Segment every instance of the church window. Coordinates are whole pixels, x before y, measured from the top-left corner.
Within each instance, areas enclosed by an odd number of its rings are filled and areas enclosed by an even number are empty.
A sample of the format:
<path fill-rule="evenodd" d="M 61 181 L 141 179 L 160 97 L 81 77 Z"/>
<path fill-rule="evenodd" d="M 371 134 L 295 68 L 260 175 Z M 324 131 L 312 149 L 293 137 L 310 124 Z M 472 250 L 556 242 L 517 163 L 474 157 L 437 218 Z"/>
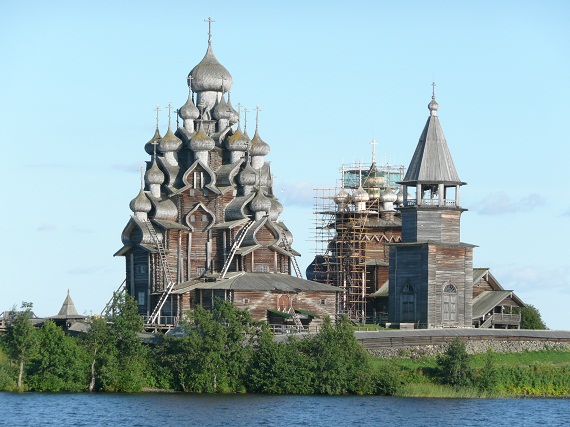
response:
<path fill-rule="evenodd" d="M 320 304 L 322 305 L 326 305 L 326 298 L 325 300 L 324 298 L 320 300 Z"/>
<path fill-rule="evenodd" d="M 193 174 L 193 188 L 202 188 L 204 184 L 204 175 L 202 171 L 194 171 Z"/>
<path fill-rule="evenodd" d="M 443 322 L 453 322 L 457 320 L 457 289 L 453 284 L 448 284 L 443 288 L 442 306 Z"/>
<path fill-rule="evenodd" d="M 202 217 L 201 221 L 204 222 L 208 222 L 208 218 L 207 215 L 203 214 Z"/>
<path fill-rule="evenodd" d="M 196 195 L 195 194 L 195 190 L 194 189 L 190 189 L 189 191 L 189 195 L 192 196 Z"/>
<path fill-rule="evenodd" d="M 257 266 L 257 271 L 260 272 L 265 272 L 265 273 L 269 272 L 269 268 L 268 265 L 264 264 L 261 264 Z"/>
<path fill-rule="evenodd" d="M 139 274 L 145 274 L 146 272 L 146 265 L 142 264 L 140 264 L 136 266 L 136 273 Z"/>
<path fill-rule="evenodd" d="M 249 304 L 249 298 L 243 298 L 243 303 L 245 304 Z"/>
<path fill-rule="evenodd" d="M 402 290 L 401 299 L 401 322 L 415 322 L 415 290 L 410 284 L 406 284 Z"/>
<path fill-rule="evenodd" d="M 196 220 L 196 216 L 194 215 L 190 215 L 190 222 L 195 222 Z"/>
<path fill-rule="evenodd" d="M 137 293 L 137 297 L 138 305 L 140 306 L 144 306 L 145 304 L 145 293 L 144 291 L 140 291 Z"/>

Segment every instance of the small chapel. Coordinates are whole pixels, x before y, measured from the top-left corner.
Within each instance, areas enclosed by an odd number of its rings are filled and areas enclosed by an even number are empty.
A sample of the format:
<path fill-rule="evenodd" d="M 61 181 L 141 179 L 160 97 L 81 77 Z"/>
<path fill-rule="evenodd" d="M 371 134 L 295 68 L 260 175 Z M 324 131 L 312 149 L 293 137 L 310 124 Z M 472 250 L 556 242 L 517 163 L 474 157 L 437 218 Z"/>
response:
<path fill-rule="evenodd" d="M 233 83 L 231 74 L 215 57 L 212 45 L 211 19 L 207 19 L 210 28 L 205 56 L 187 75 L 188 99 L 176 112 L 182 124 L 173 129 L 170 105 L 167 129 L 163 136 L 159 130 L 158 117 L 154 134 L 144 147 L 149 158 L 141 178 L 141 188 L 130 204 L 132 215 L 122 233 L 122 246 L 115 255 L 125 257 L 126 279 L 121 290 L 134 297 L 147 327 L 166 328 L 176 325 L 184 314 L 198 305 L 211 309 L 216 298 L 231 302 L 238 307 L 249 310 L 255 320 L 264 320 L 273 325 L 291 325 L 298 328 L 320 324 L 325 317 L 336 318 L 339 289 L 330 285 L 303 279 L 295 257 L 300 254 L 292 248 L 294 237 L 280 217 L 283 207 L 274 194 L 270 163 L 266 160 L 271 148 L 261 137 L 259 130 L 259 108 L 255 110 L 255 127 L 252 138 L 248 135 L 246 108 L 234 109 L 230 96 Z"/>

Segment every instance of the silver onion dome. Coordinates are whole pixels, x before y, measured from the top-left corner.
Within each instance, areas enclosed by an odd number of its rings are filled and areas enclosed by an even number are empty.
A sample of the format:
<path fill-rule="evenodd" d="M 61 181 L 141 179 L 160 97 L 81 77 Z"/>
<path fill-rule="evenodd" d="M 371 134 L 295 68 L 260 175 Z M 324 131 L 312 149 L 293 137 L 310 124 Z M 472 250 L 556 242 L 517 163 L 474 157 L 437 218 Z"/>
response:
<path fill-rule="evenodd" d="M 174 202 L 170 199 L 167 199 L 160 202 L 155 205 L 155 211 L 154 218 L 160 220 L 176 221 L 178 217 L 178 210 Z"/>
<path fill-rule="evenodd" d="M 391 187 L 387 187 L 381 194 L 379 199 L 383 202 L 392 202 L 392 203 L 396 201 L 398 196 L 392 191 Z"/>
<path fill-rule="evenodd" d="M 370 198 L 369 194 L 361 187 L 359 187 L 354 193 L 352 197 L 355 203 L 356 202 L 365 202 L 369 200 Z"/>
<path fill-rule="evenodd" d="M 145 179 L 145 183 L 149 185 L 154 184 L 159 184 L 159 185 L 163 184 L 165 177 L 164 173 L 161 171 L 156 162 L 156 160 L 153 160 L 151 168 L 146 171 L 144 179 Z"/>
<path fill-rule="evenodd" d="M 242 151 L 244 152 L 248 150 L 250 143 L 250 141 L 248 137 L 242 133 L 241 129 L 238 128 L 234 134 L 225 139 L 226 146 L 229 151 Z"/>
<path fill-rule="evenodd" d="M 268 198 L 264 196 L 261 189 L 258 189 L 256 195 L 250 204 L 250 207 L 253 212 L 269 212 L 271 208 L 271 202 Z"/>
<path fill-rule="evenodd" d="M 266 156 L 270 150 L 270 146 L 261 139 L 258 133 L 257 128 L 254 135 L 251 141 L 249 152 L 251 156 Z"/>
<path fill-rule="evenodd" d="M 182 145 L 182 141 L 172 133 L 170 125 L 167 132 L 164 137 L 160 140 L 158 148 L 162 152 L 171 152 L 178 151 Z"/>
<path fill-rule="evenodd" d="M 152 155 L 154 154 L 154 145 L 159 143 L 161 136 L 159 131 L 157 127 L 152 138 L 146 143 L 144 148 L 147 153 L 147 154 Z"/>
<path fill-rule="evenodd" d="M 283 205 L 279 202 L 277 198 L 273 197 L 271 199 L 270 197 L 271 207 L 269 213 L 269 219 L 272 221 L 276 221 L 281 213 L 283 212 Z"/>
<path fill-rule="evenodd" d="M 403 205 L 404 200 L 403 196 L 403 192 L 402 188 L 400 188 L 397 194 L 397 196 L 396 203 L 401 206 L 402 205 Z"/>
<path fill-rule="evenodd" d="M 201 129 L 189 140 L 189 147 L 192 151 L 196 152 L 201 151 L 209 151 L 215 148 L 215 142 L 212 138 L 207 135 Z"/>
<path fill-rule="evenodd" d="M 229 121 L 232 117 L 232 112 L 229 107 L 229 106 L 225 100 L 224 96 L 222 94 L 221 98 L 215 107 L 213 113 L 213 117 L 218 120 L 223 119 L 225 119 Z"/>
<path fill-rule="evenodd" d="M 192 93 L 190 92 L 187 100 L 185 104 L 178 110 L 178 114 L 180 118 L 184 120 L 193 119 L 197 119 L 199 116 L 199 112 L 198 108 L 194 104 L 192 97 Z"/>
<path fill-rule="evenodd" d="M 247 162 L 245 167 L 240 173 L 238 177 L 238 181 L 240 185 L 244 186 L 249 185 L 255 185 L 256 181 L 256 173 L 255 171 L 249 162 Z"/>
<path fill-rule="evenodd" d="M 142 188 L 141 189 L 138 194 L 130 203 L 130 209 L 135 213 L 147 213 L 151 211 L 152 207 L 151 203 Z"/>
<path fill-rule="evenodd" d="M 342 189 L 334 196 L 334 200 L 337 205 L 344 205 L 348 203 L 350 199 L 350 195 L 344 188 L 340 188 Z"/>
<path fill-rule="evenodd" d="M 230 114 L 229 124 L 232 125 L 238 122 L 239 116 L 237 112 L 233 107 L 231 103 L 231 94 L 228 90 L 228 99 L 227 104 L 229 109 L 231 113 Z"/>
<path fill-rule="evenodd" d="M 194 92 L 209 91 L 214 91 L 221 92 L 222 90 L 226 91 L 230 89 L 232 85 L 232 76 L 224 66 L 219 63 L 214 54 L 210 43 L 203 59 L 190 71 L 188 78 L 188 84 Z"/>
<path fill-rule="evenodd" d="M 436 96 L 432 96 L 432 100 L 431 101 L 428 105 L 428 108 L 430 112 L 430 115 L 434 116 L 437 115 L 437 111 L 439 107 L 439 104 L 436 102 L 435 97 Z"/>

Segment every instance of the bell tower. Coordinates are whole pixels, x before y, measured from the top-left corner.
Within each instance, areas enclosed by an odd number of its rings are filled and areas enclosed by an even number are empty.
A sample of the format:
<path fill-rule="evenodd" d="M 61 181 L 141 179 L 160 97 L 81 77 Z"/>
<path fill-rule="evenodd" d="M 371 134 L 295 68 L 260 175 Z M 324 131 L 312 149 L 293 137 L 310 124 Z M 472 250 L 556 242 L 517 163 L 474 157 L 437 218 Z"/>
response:
<path fill-rule="evenodd" d="M 438 105 L 433 91 L 431 102 L 427 105 L 430 113 L 403 181 L 404 205 L 400 209 L 402 216 L 402 243 L 391 244 L 390 251 L 389 295 L 389 321 L 395 325 L 410 324 L 423 328 L 450 327 L 472 327 L 472 283 L 473 269 L 472 265 L 473 245 L 460 243 L 460 218 L 465 209 L 460 206 L 460 187 L 466 184 L 459 179 L 437 115 Z"/>

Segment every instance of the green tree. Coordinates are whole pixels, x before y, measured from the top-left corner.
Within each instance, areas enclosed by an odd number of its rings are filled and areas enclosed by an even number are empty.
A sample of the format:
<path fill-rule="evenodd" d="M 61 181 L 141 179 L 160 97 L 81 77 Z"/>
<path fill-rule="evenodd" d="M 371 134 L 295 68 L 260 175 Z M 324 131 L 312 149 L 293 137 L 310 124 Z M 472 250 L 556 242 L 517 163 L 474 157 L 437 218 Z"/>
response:
<path fill-rule="evenodd" d="M 36 331 L 31 321 L 32 309 L 32 303 L 22 302 L 21 311 L 16 311 L 15 305 L 10 313 L 7 325 L 6 344 L 10 359 L 16 362 L 19 366 L 19 370 L 17 382 L 17 386 L 19 390 L 23 390 L 23 377 L 25 364 L 34 353 L 37 346 Z"/>
<path fill-rule="evenodd" d="M 0 347 L 0 391 L 13 391 L 16 387 L 16 383 L 15 379 L 17 376 L 17 370 L 14 366 L 10 365 L 8 358 L 2 349 Z"/>
<path fill-rule="evenodd" d="M 332 326 L 328 317 L 312 343 L 311 356 L 315 362 L 316 382 L 315 389 L 316 393 L 335 395 L 351 393 L 366 394 L 372 392 L 372 379 L 369 374 L 370 370 L 368 355 L 365 349 L 359 344 L 354 336 L 353 328 L 348 318 L 343 317 L 336 327 Z"/>
<path fill-rule="evenodd" d="M 496 364 L 496 355 L 494 351 L 489 347 L 486 353 L 483 366 L 480 370 L 477 380 L 477 384 L 478 388 L 484 391 L 489 392 L 493 392 L 497 387 L 499 383 L 499 375 L 498 370 Z"/>
<path fill-rule="evenodd" d="M 84 349 L 79 344 L 76 339 L 65 334 L 65 332 L 52 321 L 48 320 L 38 332 L 38 349 L 31 361 L 28 368 L 29 387 L 35 391 L 46 391 L 53 392 L 66 391 L 77 392 L 86 389 L 86 361 Z"/>
<path fill-rule="evenodd" d="M 248 388 L 251 392 L 277 394 L 313 394 L 315 371 L 313 361 L 309 355 L 311 338 L 300 340 L 290 336 L 285 342 L 276 342 L 272 334 L 266 326 L 260 334 L 256 351 L 253 357 L 248 378 Z"/>
<path fill-rule="evenodd" d="M 103 353 L 99 352 L 100 361 L 99 372 L 99 388 L 104 391 L 125 392 L 133 392 L 140 391 L 145 384 L 146 364 L 147 353 L 146 348 L 143 344 L 139 334 L 143 329 L 142 317 L 138 313 L 138 306 L 136 300 L 130 296 L 123 293 L 114 295 L 110 316 L 105 319 L 108 323 L 107 345 Z"/>
<path fill-rule="evenodd" d="M 90 379 L 88 389 L 89 393 L 95 390 L 99 373 L 108 357 L 110 348 L 111 346 L 109 329 L 106 321 L 104 318 L 96 317 L 91 317 L 89 320 L 89 329 L 83 337 L 83 343 L 87 357 L 89 361 L 90 371 Z"/>
<path fill-rule="evenodd" d="M 529 304 L 517 310 L 521 313 L 521 329 L 530 329 L 543 330 L 548 329 L 546 325 L 542 319 L 541 315 L 538 309 L 532 305 Z"/>
<path fill-rule="evenodd" d="M 257 341 L 259 327 L 252 320 L 248 312 L 240 310 L 228 302 L 216 298 L 213 310 L 209 311 L 199 306 L 189 314 L 187 320 L 180 324 L 181 337 L 164 337 L 164 341 L 154 353 L 158 359 L 154 364 L 155 379 L 158 383 L 158 373 L 171 379 L 172 387 L 179 390 L 191 392 L 244 392 L 246 381 L 253 353 L 253 343 Z"/>
<path fill-rule="evenodd" d="M 459 387 L 468 385 L 471 380 L 472 372 L 470 366 L 470 356 L 467 352 L 465 342 L 458 337 L 457 337 L 450 343 L 449 343 L 445 351 L 437 357 L 437 365 L 440 375 L 440 377 L 444 383 Z"/>

